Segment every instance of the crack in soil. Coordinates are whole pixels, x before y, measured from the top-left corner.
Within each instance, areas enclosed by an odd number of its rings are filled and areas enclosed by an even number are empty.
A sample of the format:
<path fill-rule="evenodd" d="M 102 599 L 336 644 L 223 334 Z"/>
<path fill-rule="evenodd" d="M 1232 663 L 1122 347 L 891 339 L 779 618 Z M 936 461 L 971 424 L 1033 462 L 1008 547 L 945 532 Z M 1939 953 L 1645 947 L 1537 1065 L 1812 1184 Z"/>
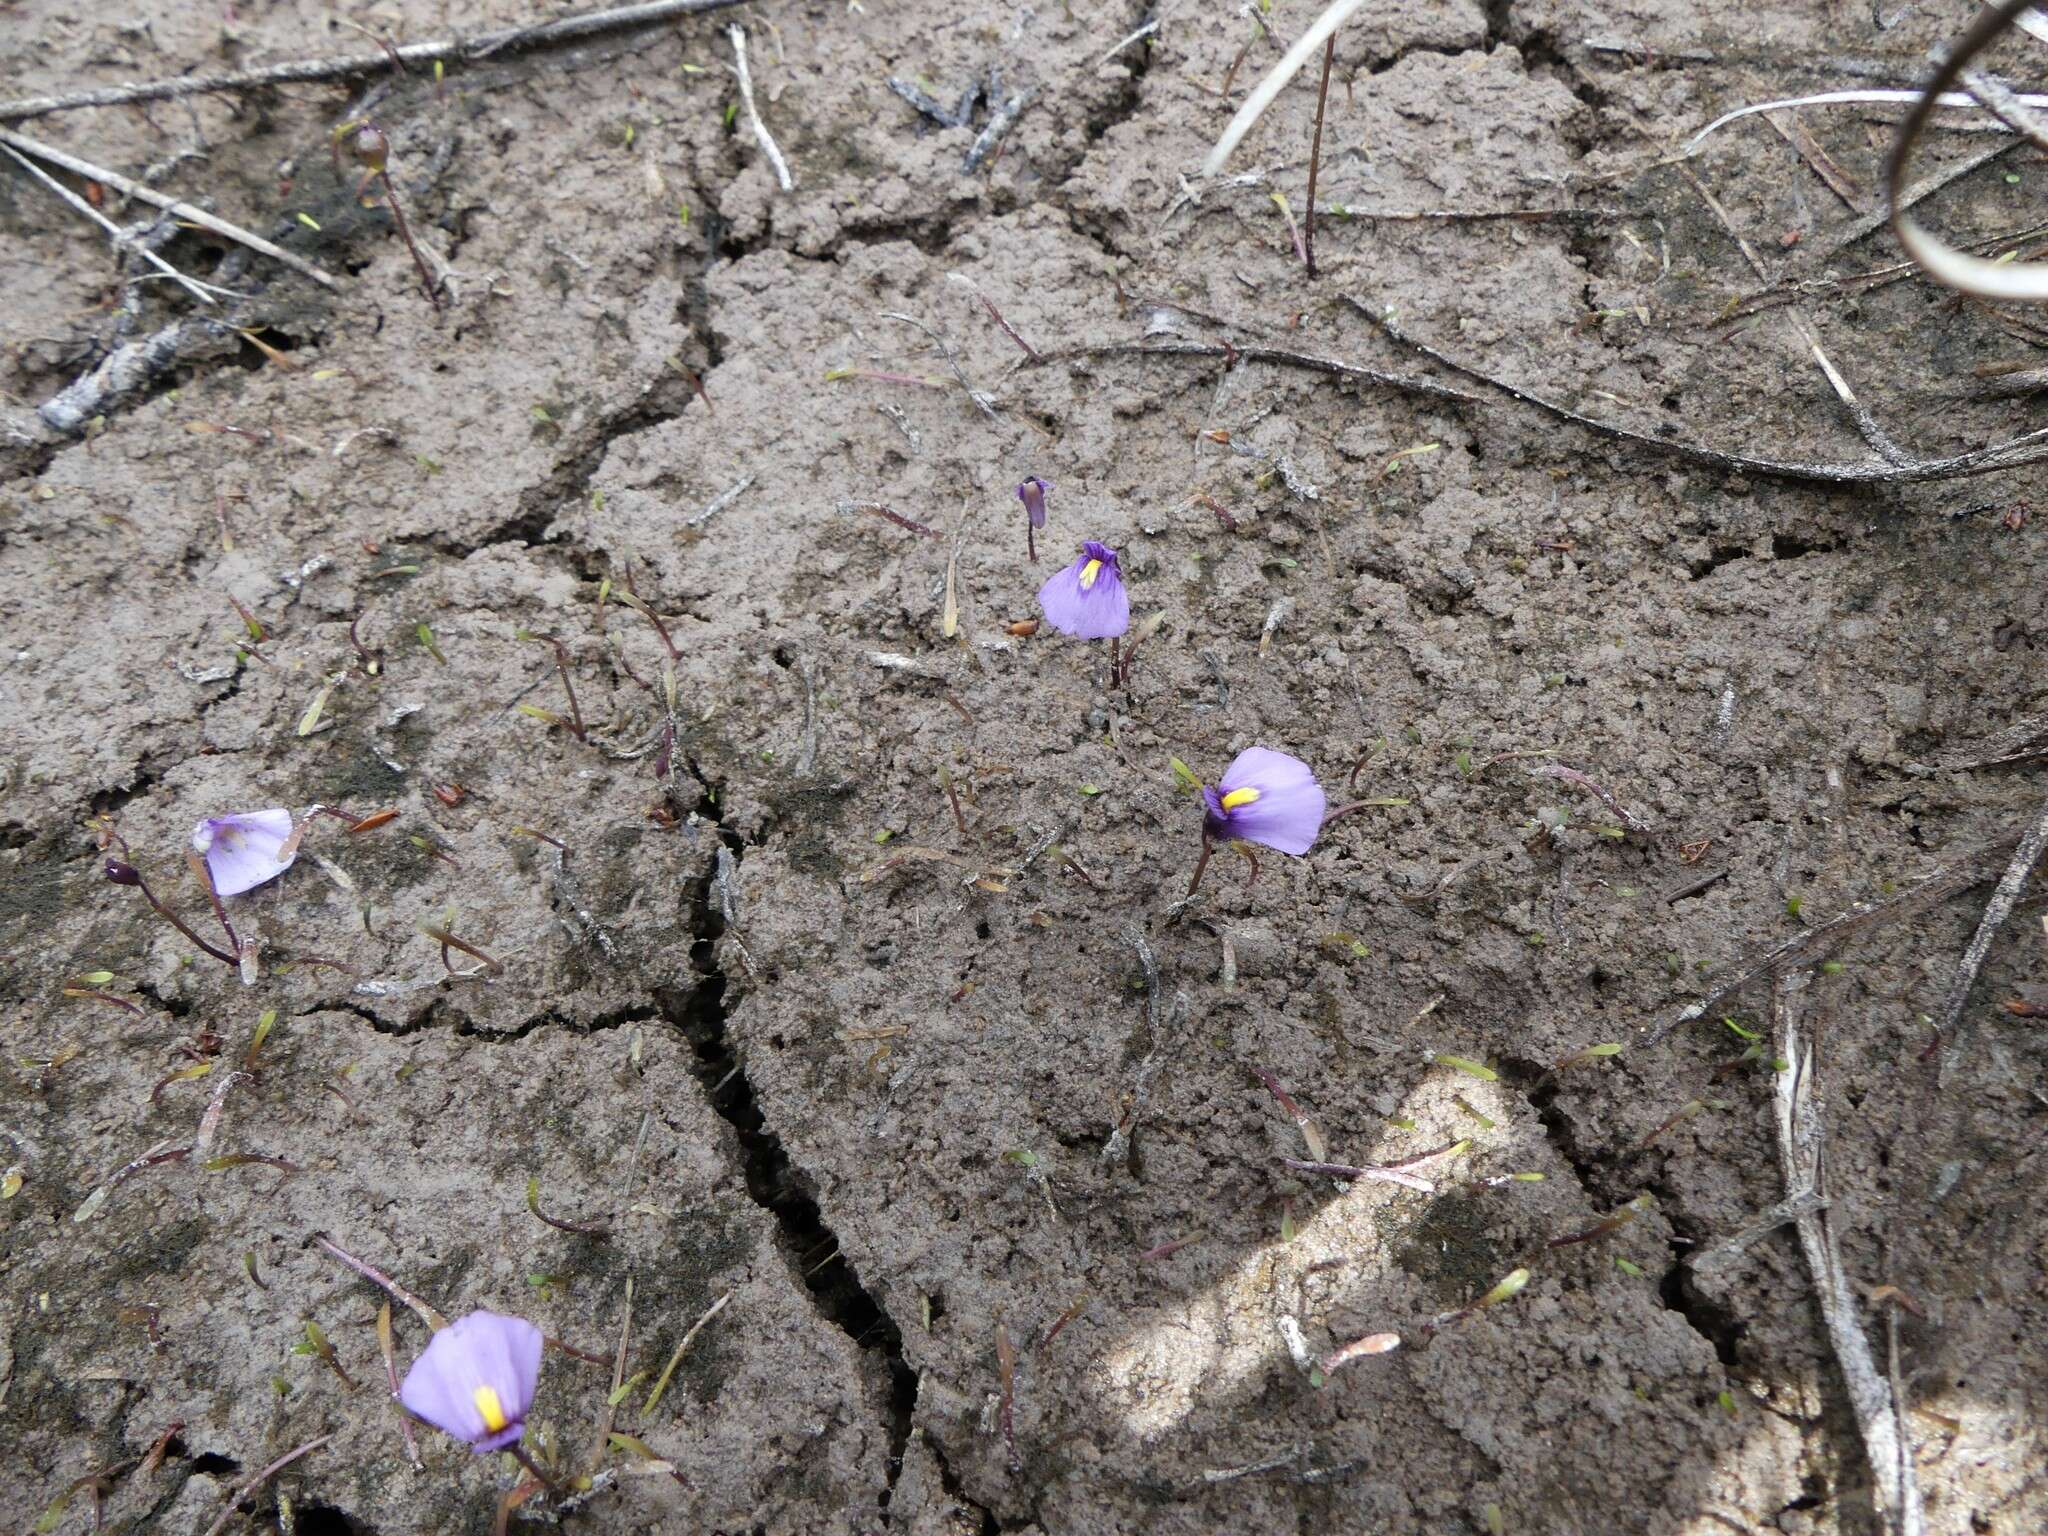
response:
<path fill-rule="evenodd" d="M 1611 1205 L 1617 1192 L 1608 1187 L 1616 1170 L 1606 1162 L 1581 1150 L 1574 1121 L 1556 1102 L 1561 1084 L 1537 1063 L 1506 1058 L 1500 1063 L 1536 1114 L 1552 1147 L 1571 1169 L 1581 1188 L 1598 1201 Z M 1684 1260 L 1696 1244 L 1674 1231 L 1670 1244 L 1673 1261 L 1657 1281 L 1661 1305 L 1683 1318 L 1689 1327 L 1713 1348 L 1724 1369 L 1736 1368 L 1742 1324 L 1728 1308 L 1700 1293 Z M 1644 1185 L 1670 1213 L 1672 1203 L 1653 1181 Z"/>
<path fill-rule="evenodd" d="M 679 373 L 664 369 L 631 405 L 605 412 L 596 423 L 577 435 L 576 446 L 559 457 L 547 477 L 519 493 L 516 512 L 470 540 L 441 535 L 431 536 L 424 542 L 441 555 L 459 560 L 495 544 L 516 541 L 538 547 L 561 508 L 585 498 L 592 480 L 615 441 L 655 428 L 681 416 L 696 393 Z M 564 549 L 574 547 L 574 541 L 564 541 Z"/>
<path fill-rule="evenodd" d="M 728 1026 L 727 979 L 718 946 L 726 931 L 713 862 L 708 863 L 691 901 L 691 962 L 698 978 L 693 987 L 657 989 L 655 1000 L 662 1014 L 686 1037 L 696 1057 L 693 1073 L 703 1086 L 709 1106 L 732 1128 L 739 1146 L 747 1196 L 774 1218 L 779 1246 L 820 1313 L 864 1351 L 877 1356 L 887 1378 L 888 1481 L 879 1500 L 885 1524 L 908 1444 L 918 1393 L 918 1377 L 906 1360 L 900 1327 L 864 1285 L 821 1212 L 810 1176 L 792 1163 L 778 1133 L 771 1128 Z M 722 790 L 690 762 L 688 771 L 703 786 L 714 829 L 736 868 L 750 844 L 724 821 Z"/>

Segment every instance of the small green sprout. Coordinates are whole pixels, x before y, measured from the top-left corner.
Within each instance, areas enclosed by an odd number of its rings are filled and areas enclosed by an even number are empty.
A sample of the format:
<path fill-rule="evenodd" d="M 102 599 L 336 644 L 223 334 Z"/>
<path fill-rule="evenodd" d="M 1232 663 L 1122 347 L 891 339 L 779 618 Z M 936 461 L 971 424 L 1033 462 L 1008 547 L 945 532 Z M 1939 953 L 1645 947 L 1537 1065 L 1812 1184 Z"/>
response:
<path fill-rule="evenodd" d="M 1482 1129 L 1490 1130 L 1496 1127 L 1497 1122 L 1472 1105 L 1463 1095 L 1454 1095 L 1454 1101 L 1473 1118 L 1477 1121 Z"/>
<path fill-rule="evenodd" d="M 1476 1304 L 1482 1308 L 1489 1307 L 1513 1298 L 1527 1285 L 1532 1274 L 1527 1268 L 1517 1268 L 1505 1277 Z"/>
<path fill-rule="evenodd" d="M 1498 1080 L 1498 1073 L 1478 1062 L 1458 1056 L 1438 1053 L 1425 1053 L 1425 1060 L 1446 1066 L 1482 1081 L 1491 1082 Z"/>

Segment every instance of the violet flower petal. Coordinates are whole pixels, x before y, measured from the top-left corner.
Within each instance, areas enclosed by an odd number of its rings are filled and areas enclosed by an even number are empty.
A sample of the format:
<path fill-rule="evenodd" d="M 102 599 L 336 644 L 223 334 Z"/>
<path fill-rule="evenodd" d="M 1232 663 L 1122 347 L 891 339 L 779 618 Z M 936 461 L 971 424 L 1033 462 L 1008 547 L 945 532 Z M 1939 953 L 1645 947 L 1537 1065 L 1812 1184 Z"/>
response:
<path fill-rule="evenodd" d="M 1017 488 L 1016 493 L 1025 506 L 1031 527 L 1042 528 L 1046 525 L 1046 496 L 1054 487 L 1054 483 L 1037 476 L 1026 478 Z"/>
<path fill-rule="evenodd" d="M 1307 764 L 1291 755 L 1254 746 L 1237 755 L 1215 788 L 1204 787 L 1207 833 L 1216 840 L 1240 839 L 1296 856 L 1307 853 L 1317 839 L 1326 809 L 1326 796 Z M 1225 802 L 1244 790 L 1255 791 L 1254 797 L 1227 808 Z"/>
<path fill-rule="evenodd" d="M 1049 623 L 1063 633 L 1086 639 L 1102 639 L 1120 636 L 1129 628 L 1130 600 L 1122 582 L 1116 551 L 1093 540 L 1085 542 L 1083 554 L 1049 579 L 1040 589 L 1039 601 Z M 1097 564 L 1091 584 L 1083 587 L 1083 579 L 1090 564 Z"/>
<path fill-rule="evenodd" d="M 293 818 L 288 808 L 271 809 L 206 818 L 195 826 L 191 845 L 204 856 L 216 894 L 223 897 L 243 893 L 284 873 L 296 859 L 296 849 L 286 854 L 283 846 L 293 833 Z"/>
<path fill-rule="evenodd" d="M 518 1440 L 537 1385 L 543 1345 L 542 1331 L 526 1320 L 478 1310 L 437 1332 L 410 1369 L 398 1393 L 402 1405 L 416 1417 L 471 1445 L 479 1454 L 499 1449 Z M 500 1423 L 495 1429 L 484 1412 L 486 1403 L 494 1407 Z"/>

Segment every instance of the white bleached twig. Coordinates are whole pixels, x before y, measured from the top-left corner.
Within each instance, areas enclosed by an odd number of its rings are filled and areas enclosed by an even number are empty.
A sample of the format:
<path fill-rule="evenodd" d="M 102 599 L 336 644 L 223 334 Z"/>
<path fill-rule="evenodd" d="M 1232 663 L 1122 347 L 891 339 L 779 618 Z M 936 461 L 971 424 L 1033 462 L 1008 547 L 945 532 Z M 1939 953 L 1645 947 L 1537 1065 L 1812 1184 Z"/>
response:
<path fill-rule="evenodd" d="M 10 146 L 0 145 L 0 149 L 67 204 L 103 227 L 116 247 L 132 250 L 193 294 L 200 302 L 211 305 L 218 302 L 204 285 L 186 276 L 151 250 L 139 244 L 87 201 L 53 178 Z"/>
<path fill-rule="evenodd" d="M 1258 85 L 1237 112 L 1203 165 L 1204 175 L 1218 174 L 1240 141 L 1302 67 L 1322 48 L 1325 41 L 1363 4 L 1365 0 L 1334 0 Z"/>
<path fill-rule="evenodd" d="M 1909 1440 L 1905 1436 L 1900 1407 L 1876 1365 L 1841 1258 L 1830 1211 L 1815 1207 L 1796 1218 L 1796 1230 L 1813 1278 L 1822 1317 L 1848 1389 L 1851 1405 L 1876 1482 L 1894 1517 L 1898 1536 L 1924 1536 L 1924 1512 Z M 1789 1201 L 1825 1195 L 1823 1176 L 1825 1135 L 1816 1050 L 1802 1035 L 1801 1001 L 1808 973 L 1795 969 L 1780 975 L 1772 997 L 1778 1049 L 1787 1066 L 1775 1074 L 1776 1117 L 1781 1164 Z"/>
<path fill-rule="evenodd" d="M 247 246 L 332 289 L 339 287 L 334 278 L 306 260 L 243 228 L 108 169 L 5 128 L 0 128 L 0 143 L 154 205 L 222 237 Z"/>
<path fill-rule="evenodd" d="M 1712 121 L 1688 139 L 1680 154 L 1687 156 L 1694 154 L 1705 139 L 1727 125 L 1745 118 L 1778 110 L 1838 104 L 1911 104 L 1919 100 L 1921 92 L 1911 89 L 1850 89 L 1782 99 L 1749 105 L 1729 112 Z M 1935 98 L 1935 107 L 1987 113 L 1987 109 L 1965 92 L 1945 92 Z M 2048 107 L 2048 96 L 2022 94 L 2013 98 L 2025 106 Z"/>
<path fill-rule="evenodd" d="M 735 76 L 752 130 L 773 168 L 783 192 L 794 191 L 794 182 L 789 166 L 758 112 L 747 62 L 745 30 L 736 24 L 727 30 L 736 55 Z"/>

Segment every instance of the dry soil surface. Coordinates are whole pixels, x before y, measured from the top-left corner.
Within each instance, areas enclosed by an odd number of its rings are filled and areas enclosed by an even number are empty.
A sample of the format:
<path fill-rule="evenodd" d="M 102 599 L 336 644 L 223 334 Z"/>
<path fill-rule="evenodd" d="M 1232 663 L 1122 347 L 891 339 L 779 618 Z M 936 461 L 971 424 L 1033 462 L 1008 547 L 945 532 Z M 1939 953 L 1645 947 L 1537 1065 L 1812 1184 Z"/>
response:
<path fill-rule="evenodd" d="M 320 1233 L 444 1311 L 519 1311 L 554 1336 L 527 1442 L 579 1495 L 522 1504 L 515 1529 L 794 1532 L 1875 1532 L 1885 1516 L 1792 1227 L 1721 1248 L 1785 1197 L 1772 1100 L 1785 1011 L 1821 1042 L 1826 1194 L 1856 1325 L 1895 1367 L 1930 1531 L 2027 1533 L 2048 1527 L 2048 1203 L 2040 1199 L 2047 967 L 2038 896 L 2023 891 L 1944 1052 L 1930 1029 L 1997 874 L 2042 801 L 2048 560 L 2027 474 L 1842 484 L 1690 452 L 1881 468 L 1801 337 L 1811 331 L 1909 456 L 1952 456 L 2041 425 L 2040 397 L 1983 394 L 1983 369 L 2040 363 L 2041 319 L 1959 300 L 1906 274 L 1873 209 L 1894 107 L 1842 107 L 1729 127 L 1682 165 L 1670 151 L 1723 109 L 1809 90 L 1910 83 L 1969 7 L 1643 0 L 1372 4 L 1341 34 L 1327 98 L 1311 281 L 1288 233 L 1305 209 L 1316 72 L 1291 85 L 1215 181 L 1200 159 L 1316 7 L 778 0 L 535 52 L 28 119 L 15 129 L 210 206 L 335 274 L 334 291 L 104 190 L 106 214 L 227 298 L 206 310 L 6 161 L 0 168 L 0 935 L 6 1066 L 0 1076 L 0 1523 L 199 1536 L 263 1468 L 312 1441 L 236 1518 L 297 1534 L 484 1532 L 521 1473 L 425 1429 L 411 1458 L 378 1342 L 379 1292 L 312 1240 Z M 341 55 L 532 19 L 512 0 L 354 5 L 9 2 L 0 14 L 9 95 Z M 287 875 L 227 906 L 252 959 L 238 977 L 99 873 L 120 844 L 202 936 L 221 937 L 182 851 L 204 815 L 317 802 L 384 825 L 315 818 Z M 1252 743 L 1304 756 L 1351 812 L 1305 858 L 1218 856 L 1187 903 L 1201 816 L 1171 759 L 1208 779 Z M 2048 161 L 2009 137 L 1941 130 L 1918 170 L 1966 168 L 1923 206 L 1951 238 L 2039 239 Z M 1116 545 L 1140 616 L 1164 615 L 1120 686 L 1102 646 L 1027 631 L 1037 585 L 1088 537 Z M 442 302 L 435 308 L 378 192 L 330 153 L 335 126 L 369 115 Z M 1390 310 L 1405 335 L 1649 442 L 1603 437 L 1426 360 L 1373 323 Z M 730 70 L 735 21 L 795 189 L 779 188 Z M 1057 483 L 1034 566 L 1013 486 L 1028 473 Z M 1300 1173 L 1283 1158 L 1392 1163 L 1411 1184 Z M 1403 1344 L 1326 1371 L 1299 1365 L 1378 1331 Z M 1790 940 L 1789 978 L 1715 992 Z M 1519 1295 L 1437 1327 L 1519 1268 Z M 399 1370 L 427 1330 L 395 1307 Z"/>

